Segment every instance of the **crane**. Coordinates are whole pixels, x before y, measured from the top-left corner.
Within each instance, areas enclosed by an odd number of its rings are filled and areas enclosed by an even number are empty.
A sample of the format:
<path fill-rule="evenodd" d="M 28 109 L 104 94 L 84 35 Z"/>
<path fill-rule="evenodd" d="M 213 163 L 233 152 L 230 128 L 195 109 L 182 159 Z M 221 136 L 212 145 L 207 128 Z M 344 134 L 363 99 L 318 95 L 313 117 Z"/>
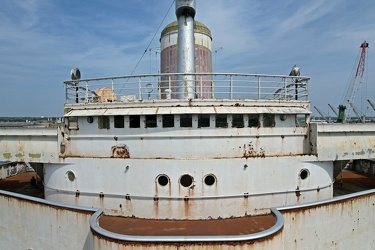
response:
<path fill-rule="evenodd" d="M 345 97 L 344 101 L 347 101 L 349 105 L 347 107 L 343 104 L 339 106 L 339 114 L 341 111 L 341 113 L 345 112 L 345 107 L 347 111 L 344 117 L 345 117 L 345 121 L 349 121 L 353 110 L 354 104 L 359 87 L 361 84 L 363 80 L 363 76 L 365 67 L 366 57 L 366 52 L 369 45 L 370 44 L 365 41 L 361 43 L 360 50 L 360 57 L 354 78 L 349 84 Z"/>
<path fill-rule="evenodd" d="M 331 121 L 331 117 L 328 115 L 327 115 L 322 111 L 315 106 L 314 107 L 316 110 L 326 122 L 330 123 Z"/>
<path fill-rule="evenodd" d="M 375 104 L 369 100 L 367 100 L 373 109 L 375 110 Z"/>
<path fill-rule="evenodd" d="M 336 109 L 330 104 L 327 105 L 329 106 L 336 116 L 338 116 L 338 113 Z"/>

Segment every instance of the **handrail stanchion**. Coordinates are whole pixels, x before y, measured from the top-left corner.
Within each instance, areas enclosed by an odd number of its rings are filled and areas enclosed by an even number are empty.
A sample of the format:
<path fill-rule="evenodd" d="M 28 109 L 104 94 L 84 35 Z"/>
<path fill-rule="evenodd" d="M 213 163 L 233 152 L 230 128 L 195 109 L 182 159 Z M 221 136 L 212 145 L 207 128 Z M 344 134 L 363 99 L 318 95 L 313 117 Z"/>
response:
<path fill-rule="evenodd" d="M 260 100 L 261 94 L 261 89 L 260 76 L 256 77 L 258 78 L 258 100 Z"/>
<path fill-rule="evenodd" d="M 202 81 L 203 76 L 201 74 L 200 76 L 200 96 L 202 100 L 203 98 L 203 79 Z"/>
<path fill-rule="evenodd" d="M 86 81 L 85 84 L 86 85 L 85 88 L 86 86 L 85 91 L 85 101 L 87 104 L 88 100 L 88 81 Z"/>
<path fill-rule="evenodd" d="M 112 100 L 111 98 L 112 102 L 115 101 L 114 98 L 114 79 L 111 79 L 111 85 L 112 91 L 111 96 L 112 94 Z"/>
<path fill-rule="evenodd" d="M 283 78 L 284 82 L 284 100 L 287 100 L 287 87 L 286 84 L 287 86 L 286 82 L 286 78 Z"/>
<path fill-rule="evenodd" d="M 233 99 L 233 79 L 231 74 L 230 79 L 230 99 Z"/>
<path fill-rule="evenodd" d="M 138 79 L 139 79 L 139 83 L 138 81 L 139 87 L 139 100 L 143 100 L 142 93 L 142 85 L 141 87 L 142 84 L 140 76 Z"/>

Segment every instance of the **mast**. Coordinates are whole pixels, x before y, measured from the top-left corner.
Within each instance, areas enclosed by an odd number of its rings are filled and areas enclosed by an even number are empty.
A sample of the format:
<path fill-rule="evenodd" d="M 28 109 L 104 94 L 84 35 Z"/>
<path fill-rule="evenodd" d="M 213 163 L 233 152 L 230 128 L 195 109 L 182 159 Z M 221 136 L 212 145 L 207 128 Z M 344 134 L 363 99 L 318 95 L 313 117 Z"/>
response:
<path fill-rule="evenodd" d="M 195 0 L 176 0 L 176 14 L 178 22 L 178 54 L 177 73 L 183 73 L 188 74 L 195 73 L 195 54 L 194 31 L 194 19 L 196 11 L 195 8 Z M 177 99 L 191 99 L 195 98 L 195 77 L 192 75 L 183 75 L 178 77 L 178 80 L 176 84 L 176 91 L 175 95 Z"/>

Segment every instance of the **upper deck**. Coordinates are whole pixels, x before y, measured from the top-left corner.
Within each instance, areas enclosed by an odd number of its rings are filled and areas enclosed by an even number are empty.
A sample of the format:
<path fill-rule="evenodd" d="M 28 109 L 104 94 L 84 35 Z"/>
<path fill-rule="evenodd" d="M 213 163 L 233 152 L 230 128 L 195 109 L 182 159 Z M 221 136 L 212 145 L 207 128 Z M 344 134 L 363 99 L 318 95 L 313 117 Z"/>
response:
<path fill-rule="evenodd" d="M 194 79 L 194 99 L 207 100 L 253 100 L 308 101 L 308 85 L 309 77 L 274 75 L 221 73 L 203 73 L 185 74 L 179 73 L 173 74 L 169 74 L 142 75 L 126 76 L 65 81 L 66 89 L 66 107 L 73 107 L 77 104 L 120 103 L 148 100 L 153 100 L 154 103 L 164 99 L 171 99 L 176 100 L 176 97 L 183 95 L 176 86 L 179 84 L 179 76 L 189 76 Z M 190 100 L 193 98 L 185 98 L 179 100 Z"/>

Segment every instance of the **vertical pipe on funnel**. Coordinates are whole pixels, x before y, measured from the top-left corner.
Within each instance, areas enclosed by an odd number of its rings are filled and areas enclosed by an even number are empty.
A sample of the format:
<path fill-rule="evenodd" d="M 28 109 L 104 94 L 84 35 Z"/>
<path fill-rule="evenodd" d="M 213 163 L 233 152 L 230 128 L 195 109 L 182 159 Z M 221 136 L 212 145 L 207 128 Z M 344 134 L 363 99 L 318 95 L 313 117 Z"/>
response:
<path fill-rule="evenodd" d="M 195 4 L 195 0 L 176 0 L 176 14 L 178 22 L 178 54 L 177 73 L 184 73 L 186 74 L 195 73 L 195 53 L 194 30 Z M 175 95 L 177 99 L 191 99 L 195 98 L 195 75 L 183 75 L 178 77 L 178 80 L 176 84 Z"/>

